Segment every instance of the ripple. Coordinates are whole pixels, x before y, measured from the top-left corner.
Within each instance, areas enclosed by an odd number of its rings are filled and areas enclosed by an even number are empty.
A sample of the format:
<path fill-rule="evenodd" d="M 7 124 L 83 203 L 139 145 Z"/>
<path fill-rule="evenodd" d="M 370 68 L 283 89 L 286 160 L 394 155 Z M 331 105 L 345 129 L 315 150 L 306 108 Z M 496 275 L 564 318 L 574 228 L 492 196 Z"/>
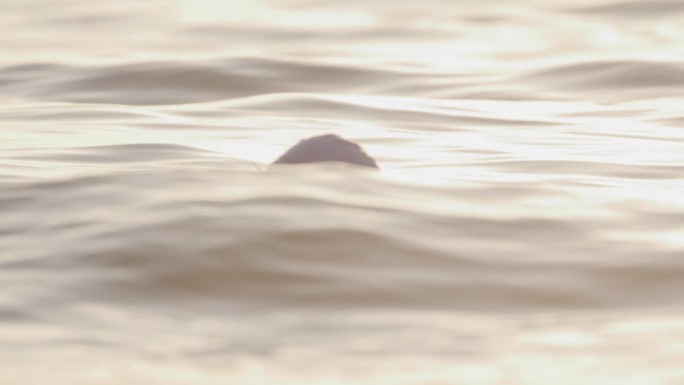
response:
<path fill-rule="evenodd" d="M 598 62 L 592 61 L 559 66 L 525 75 L 523 79 L 551 89 L 586 93 L 598 91 L 605 92 L 606 96 L 612 98 L 624 98 L 625 94 L 629 95 L 637 93 L 655 96 L 661 97 L 667 94 L 681 93 L 684 89 L 684 65 L 679 62 L 616 61 L 608 61 Z M 621 90 L 617 94 L 616 90 Z"/>
<path fill-rule="evenodd" d="M 345 89 L 350 90 L 366 88 L 372 82 L 379 82 L 399 76 L 395 73 L 350 67 L 261 59 L 232 59 L 228 60 L 197 62 L 170 62 L 140 63 L 112 66 L 94 67 L 24 65 L 0 69 L 0 79 L 5 79 L 5 91 L 18 92 L 26 96 L 56 101 L 142 105 L 193 103 L 227 99 L 276 92 L 292 92 L 323 91 L 334 85 L 338 90 Z"/>
<path fill-rule="evenodd" d="M 45 151 L 36 151 L 41 154 L 29 157 L 25 156 L 15 157 L 15 159 L 35 159 L 64 162 L 103 163 L 119 163 L 164 161 L 173 160 L 173 161 L 210 155 L 213 155 L 213 153 L 195 148 L 184 146 L 159 143 L 143 143 L 139 144 L 115 145 L 104 146 L 71 148 L 67 150 L 49 152 Z"/>
<path fill-rule="evenodd" d="M 481 163 L 491 167 L 495 167 L 509 172 L 526 173 L 544 173 L 550 175 L 568 175 L 566 174 L 601 176 L 631 179 L 679 180 L 684 173 L 684 166 L 676 165 L 659 165 L 625 164 L 602 162 L 576 161 L 567 161 L 545 160 L 540 161 L 528 160 L 514 160 L 516 161 L 494 162 L 489 162 Z"/>
<path fill-rule="evenodd" d="M 398 123 L 402 124 L 427 122 L 444 124 L 445 130 L 457 130 L 454 124 L 514 126 L 529 126 L 562 125 L 562 123 L 543 120 L 524 119 L 519 116 L 508 117 L 509 112 L 500 112 L 497 116 L 488 112 L 470 109 L 453 102 L 438 99 L 422 98 L 411 98 L 333 94 L 324 95 L 296 93 L 280 93 L 236 99 L 221 104 L 221 106 L 241 111 L 258 111 L 259 115 L 268 114 L 282 115 L 284 110 L 289 113 L 296 112 L 298 116 L 315 117 L 334 116 L 339 119 L 375 120 L 387 124 Z"/>
<path fill-rule="evenodd" d="M 594 14 L 606 16 L 628 17 L 632 18 L 657 17 L 667 17 L 677 13 L 684 13 L 684 4 L 678 0 L 654 0 L 649 2 L 637 1 L 622 1 L 609 4 L 601 5 L 590 7 L 575 9 L 573 11 L 585 14 Z"/>

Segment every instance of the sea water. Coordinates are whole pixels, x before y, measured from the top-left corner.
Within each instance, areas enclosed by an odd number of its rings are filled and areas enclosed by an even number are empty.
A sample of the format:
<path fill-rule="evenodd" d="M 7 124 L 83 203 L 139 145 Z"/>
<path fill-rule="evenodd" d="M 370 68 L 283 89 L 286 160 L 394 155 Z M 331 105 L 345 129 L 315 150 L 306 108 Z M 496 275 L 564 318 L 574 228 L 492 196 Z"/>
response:
<path fill-rule="evenodd" d="M 420 2 L 288 0 L 149 0 L 97 2 L 78 0 L 1 0 L 0 9 L 0 383 L 74 385 L 127 384 L 211 384 L 624 385 L 684 384 L 684 53 L 684 2 L 668 0 L 456 1 L 425 0 Z M 266 166 L 301 138 L 333 133 L 359 143 L 380 164 L 380 173 L 332 163 L 270 168 Z"/>

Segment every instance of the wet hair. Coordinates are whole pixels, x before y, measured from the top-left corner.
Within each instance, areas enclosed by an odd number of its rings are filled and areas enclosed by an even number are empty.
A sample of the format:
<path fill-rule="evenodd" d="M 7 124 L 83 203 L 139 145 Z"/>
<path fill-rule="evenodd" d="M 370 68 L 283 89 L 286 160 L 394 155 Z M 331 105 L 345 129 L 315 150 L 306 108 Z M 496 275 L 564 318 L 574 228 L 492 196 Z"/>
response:
<path fill-rule="evenodd" d="M 344 139 L 334 134 L 328 134 L 302 140 L 288 150 L 272 163 L 275 164 L 296 164 L 322 162 L 341 162 L 374 168 L 378 168 L 376 161 L 365 152 L 358 144 Z"/>

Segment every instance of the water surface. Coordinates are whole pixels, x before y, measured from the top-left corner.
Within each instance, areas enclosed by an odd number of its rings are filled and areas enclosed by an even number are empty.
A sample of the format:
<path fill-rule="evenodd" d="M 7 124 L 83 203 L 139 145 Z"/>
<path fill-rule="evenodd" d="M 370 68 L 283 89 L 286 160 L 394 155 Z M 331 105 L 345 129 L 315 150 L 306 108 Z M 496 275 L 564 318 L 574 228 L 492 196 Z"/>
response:
<path fill-rule="evenodd" d="M 230 1 L 141 0 L 91 4 L 80 0 L 1 0 L 0 9 L 0 263 L 0 384 L 351 384 L 621 384 L 676 384 L 684 381 L 684 318 L 681 295 L 684 289 L 684 130 L 684 31 L 680 1 L 501 1 L 455 2 L 430 0 L 414 3 L 351 1 L 337 4 L 298 0 Z M 270 168 L 264 167 L 300 138 L 332 132 L 358 142 L 379 162 L 381 173 L 330 164 Z"/>

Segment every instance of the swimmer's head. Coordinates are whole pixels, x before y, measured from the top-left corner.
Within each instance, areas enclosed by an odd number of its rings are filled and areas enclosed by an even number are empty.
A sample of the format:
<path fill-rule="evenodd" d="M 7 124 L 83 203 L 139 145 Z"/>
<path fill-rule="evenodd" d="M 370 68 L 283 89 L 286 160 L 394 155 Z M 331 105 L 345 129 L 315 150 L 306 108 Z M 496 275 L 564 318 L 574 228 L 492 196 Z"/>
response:
<path fill-rule="evenodd" d="M 373 158 L 366 154 L 364 150 L 357 144 L 339 137 L 333 133 L 302 140 L 288 150 L 276 160 L 272 164 L 296 164 L 322 162 L 341 162 L 374 168 L 378 168 L 377 164 Z"/>

